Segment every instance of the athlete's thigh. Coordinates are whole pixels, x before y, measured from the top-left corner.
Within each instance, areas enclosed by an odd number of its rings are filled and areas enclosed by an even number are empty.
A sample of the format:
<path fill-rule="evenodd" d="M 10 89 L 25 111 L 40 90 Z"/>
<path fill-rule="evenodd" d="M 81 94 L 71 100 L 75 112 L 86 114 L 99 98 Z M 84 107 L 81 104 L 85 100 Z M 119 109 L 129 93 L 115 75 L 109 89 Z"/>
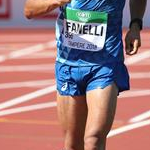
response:
<path fill-rule="evenodd" d="M 80 138 L 81 136 L 83 139 L 84 135 L 85 127 L 87 115 L 87 108 L 85 96 L 61 96 L 61 95 L 57 93 L 57 107 L 59 119 L 64 131 L 65 131 L 65 136 L 69 136 L 74 139 L 75 138 L 76 140 Z"/>
<path fill-rule="evenodd" d="M 87 92 L 87 97 L 88 113 L 86 129 L 85 138 L 91 136 L 100 136 L 105 137 L 108 133 L 111 127 L 114 117 L 116 108 L 116 104 L 117 98 L 118 90 L 115 84 L 114 83 L 110 85 L 103 89 L 97 89 L 90 91 Z"/>

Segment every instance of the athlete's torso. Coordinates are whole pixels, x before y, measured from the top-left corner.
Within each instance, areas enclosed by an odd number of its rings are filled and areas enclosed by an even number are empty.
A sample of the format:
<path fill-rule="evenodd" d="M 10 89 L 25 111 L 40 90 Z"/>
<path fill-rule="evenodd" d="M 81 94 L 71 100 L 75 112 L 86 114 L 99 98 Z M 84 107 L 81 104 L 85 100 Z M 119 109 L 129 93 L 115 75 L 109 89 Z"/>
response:
<path fill-rule="evenodd" d="M 71 2 L 60 9 L 60 13 L 56 23 L 56 28 L 57 50 L 57 61 L 71 65 L 79 66 L 83 66 L 97 64 L 102 64 L 107 62 L 118 61 L 123 61 L 123 55 L 122 32 L 122 13 L 125 2 L 125 0 L 72 0 Z M 92 16 L 96 16 L 95 20 L 90 21 L 84 25 L 84 20 L 80 20 L 83 15 L 89 18 Z M 87 46 L 89 41 L 87 39 L 91 37 L 93 39 L 92 44 L 95 38 L 96 43 L 88 51 Z M 100 12 L 106 13 L 107 17 L 107 21 L 101 21 L 99 21 L 97 16 L 100 15 L 101 19 L 103 20 L 103 15 L 102 18 Z M 103 29 L 104 31 L 106 27 L 106 36 L 104 32 L 104 37 L 100 38 L 100 33 L 103 33 Z M 67 36 L 67 39 L 65 36 L 66 31 L 71 33 L 71 37 Z M 98 40 L 102 40 L 105 39 L 104 45 L 98 43 Z M 100 22 L 101 26 L 96 25 Z M 95 12 L 97 13 L 92 13 L 92 11 Z M 105 23 L 105 22 L 107 23 L 107 27 Z M 72 41 L 72 36 L 74 37 Z M 80 34 L 80 37 L 77 36 Z M 90 11 L 90 13 L 88 12 L 86 11 Z M 77 17 L 73 16 L 76 15 Z"/>

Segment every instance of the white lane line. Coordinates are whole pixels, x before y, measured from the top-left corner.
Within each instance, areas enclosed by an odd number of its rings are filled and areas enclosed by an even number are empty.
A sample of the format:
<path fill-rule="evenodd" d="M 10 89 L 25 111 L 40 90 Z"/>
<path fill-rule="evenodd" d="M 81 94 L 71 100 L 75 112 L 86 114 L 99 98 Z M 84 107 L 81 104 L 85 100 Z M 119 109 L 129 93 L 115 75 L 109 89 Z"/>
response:
<path fill-rule="evenodd" d="M 134 66 L 141 66 L 142 67 L 143 66 L 150 65 L 150 60 L 149 59 L 145 59 L 147 60 L 142 61 L 139 63 L 135 63 Z"/>
<path fill-rule="evenodd" d="M 30 93 L 16 98 L 10 100 L 0 103 L 0 110 L 13 106 L 24 102 L 29 101 L 35 98 L 48 94 L 54 92 L 56 90 L 56 86 L 54 85 L 55 86 L 51 86 L 35 91 Z"/>
<path fill-rule="evenodd" d="M 147 90 L 140 90 L 132 91 L 128 91 L 124 92 L 119 95 L 119 98 L 125 98 L 132 97 L 145 96 L 149 96 L 150 94 L 150 90 L 149 89 Z"/>
<path fill-rule="evenodd" d="M 56 56 L 56 51 L 53 51 L 49 50 L 49 52 L 43 52 L 35 53 L 34 55 L 30 55 L 17 58 L 15 59 L 38 59 L 51 58 L 55 58 Z"/>
<path fill-rule="evenodd" d="M 1 66 L 0 68 L 0 72 L 19 72 L 28 71 L 32 72 L 37 71 L 49 71 L 54 70 L 54 64 L 39 64 L 37 65 L 20 65 L 14 66 L 16 65 L 12 66 Z"/>
<path fill-rule="evenodd" d="M 143 113 L 130 119 L 129 122 L 132 123 L 133 123 L 145 120 L 145 119 L 150 118 L 150 110 L 148 111 Z"/>
<path fill-rule="evenodd" d="M 146 51 L 139 53 L 133 56 L 129 57 L 125 59 L 125 64 L 127 65 L 131 65 L 141 61 L 145 59 L 150 58 L 150 51 L 148 48 Z"/>
<path fill-rule="evenodd" d="M 50 41 L 50 42 L 39 44 L 29 47 L 25 48 L 15 51 L 11 52 L 7 55 L 5 56 L 0 56 L 4 58 L 2 59 L 0 59 L 0 62 L 3 62 L 8 59 L 13 59 L 28 55 L 33 54 L 33 53 L 41 51 L 47 48 L 53 47 L 55 44 L 56 46 L 55 41 Z"/>
<path fill-rule="evenodd" d="M 113 130 L 111 130 L 107 137 L 109 138 L 117 135 L 131 130 L 146 126 L 150 125 L 150 119 L 145 121 L 144 121 L 132 124 L 127 125 Z"/>
<path fill-rule="evenodd" d="M 16 58 L 27 55 L 37 52 L 38 52 L 47 48 L 52 47 L 55 45 L 55 41 L 52 41 L 47 43 L 41 44 L 39 44 L 31 47 L 25 48 L 21 50 L 13 51 L 15 52 L 10 53 L 9 58 Z"/>
<path fill-rule="evenodd" d="M 133 79 L 144 79 L 142 78 L 146 79 L 144 78 L 150 78 L 150 72 L 130 72 L 130 77 Z"/>
<path fill-rule="evenodd" d="M 8 89 L 15 88 L 30 87 L 38 87 L 45 86 L 49 86 L 53 84 L 55 84 L 55 80 L 53 79 L 49 79 L 51 80 L 37 80 L 31 81 L 17 82 L 2 83 L 0 85 L 0 89 Z"/>
<path fill-rule="evenodd" d="M 0 111 L 0 116 L 4 116 L 18 113 L 26 112 L 31 111 L 44 109 L 54 107 L 57 105 L 56 102 L 49 102 L 45 103 L 42 103 L 33 105 L 20 107 L 9 109 L 4 110 Z"/>
<path fill-rule="evenodd" d="M 0 58 L 0 62 L 6 61 L 5 60 L 5 56 L 1 55 Z"/>

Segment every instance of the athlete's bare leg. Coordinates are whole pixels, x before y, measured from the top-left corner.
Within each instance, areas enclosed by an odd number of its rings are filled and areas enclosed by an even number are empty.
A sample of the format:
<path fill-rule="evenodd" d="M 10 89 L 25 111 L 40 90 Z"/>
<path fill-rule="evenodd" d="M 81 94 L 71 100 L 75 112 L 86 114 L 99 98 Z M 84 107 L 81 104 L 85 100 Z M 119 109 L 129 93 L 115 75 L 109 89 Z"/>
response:
<path fill-rule="evenodd" d="M 117 85 L 113 84 L 103 89 L 97 89 L 87 92 L 87 96 L 88 114 L 86 128 L 84 140 L 85 142 L 85 149 L 83 150 L 105 150 L 106 142 L 106 137 L 111 128 L 114 118 L 116 107 L 117 95 L 118 91 L 116 86 Z"/>
<path fill-rule="evenodd" d="M 87 109 L 86 100 L 85 96 L 72 96 L 74 97 L 68 96 L 62 96 L 58 94 L 57 95 L 58 109 L 58 113 L 59 119 L 62 125 L 65 135 L 65 145 L 64 149 L 67 150 L 84 150 L 84 137 L 85 127 L 87 115 Z"/>

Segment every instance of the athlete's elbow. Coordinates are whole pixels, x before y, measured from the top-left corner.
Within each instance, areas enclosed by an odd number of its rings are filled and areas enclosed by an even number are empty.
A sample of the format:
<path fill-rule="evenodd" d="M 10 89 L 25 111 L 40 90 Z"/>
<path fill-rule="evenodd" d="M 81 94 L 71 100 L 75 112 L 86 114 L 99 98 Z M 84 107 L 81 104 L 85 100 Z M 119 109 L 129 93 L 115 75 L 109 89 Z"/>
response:
<path fill-rule="evenodd" d="M 59 6 L 63 6 L 64 4 L 69 3 L 72 1 L 70 0 L 57 0 L 57 4 L 58 2 Z"/>
<path fill-rule="evenodd" d="M 33 17 L 33 13 L 30 9 L 26 8 L 24 10 L 24 14 L 27 19 L 32 19 Z"/>
<path fill-rule="evenodd" d="M 70 0 L 65 0 L 66 3 L 70 3 L 72 1 Z"/>
<path fill-rule="evenodd" d="M 70 3 L 72 1 L 70 0 L 66 0 L 67 3 Z"/>

